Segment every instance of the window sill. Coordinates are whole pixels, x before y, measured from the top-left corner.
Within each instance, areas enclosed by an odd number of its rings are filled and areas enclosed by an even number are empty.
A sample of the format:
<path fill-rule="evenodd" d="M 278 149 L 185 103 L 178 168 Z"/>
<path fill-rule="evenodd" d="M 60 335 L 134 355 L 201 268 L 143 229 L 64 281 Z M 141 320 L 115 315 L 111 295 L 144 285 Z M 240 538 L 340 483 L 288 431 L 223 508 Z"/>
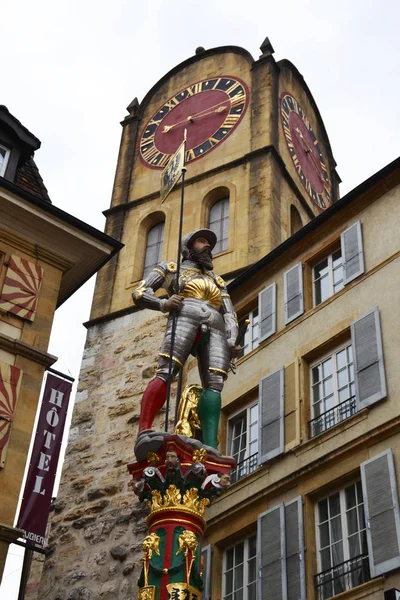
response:
<path fill-rule="evenodd" d="M 371 594 L 384 589 L 384 582 L 385 578 L 381 576 L 341 593 L 331 597 L 326 600 L 358 600 L 362 598 L 367 598 L 371 596 Z"/>
<path fill-rule="evenodd" d="M 368 408 L 364 408 L 359 411 L 347 419 L 326 430 L 320 434 L 301 443 L 294 451 L 297 456 L 309 451 L 314 448 L 329 440 L 354 426 L 360 422 L 368 418 Z"/>

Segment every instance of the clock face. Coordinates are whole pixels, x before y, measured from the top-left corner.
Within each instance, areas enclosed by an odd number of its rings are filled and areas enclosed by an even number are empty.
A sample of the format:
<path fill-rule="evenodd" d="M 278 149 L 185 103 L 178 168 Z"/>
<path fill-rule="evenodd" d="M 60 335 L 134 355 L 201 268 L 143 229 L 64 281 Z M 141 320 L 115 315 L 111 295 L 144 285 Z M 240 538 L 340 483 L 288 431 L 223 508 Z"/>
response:
<path fill-rule="evenodd" d="M 142 161 L 148 167 L 155 169 L 163 169 L 184 139 L 184 131 L 187 130 L 186 154 L 185 159 L 186 163 L 199 159 L 224 141 L 240 123 L 246 111 L 248 102 L 248 89 L 245 83 L 237 78 L 226 76 L 216 76 L 193 84 L 179 91 L 175 95 L 162 105 L 146 124 L 139 139 L 139 154 Z"/>
<path fill-rule="evenodd" d="M 309 121 L 303 109 L 292 95 L 285 92 L 281 97 L 281 120 L 286 141 L 290 154 L 298 175 L 311 200 L 321 209 L 325 209 L 332 204 L 332 188 L 328 172 L 319 143 L 313 131 Z"/>

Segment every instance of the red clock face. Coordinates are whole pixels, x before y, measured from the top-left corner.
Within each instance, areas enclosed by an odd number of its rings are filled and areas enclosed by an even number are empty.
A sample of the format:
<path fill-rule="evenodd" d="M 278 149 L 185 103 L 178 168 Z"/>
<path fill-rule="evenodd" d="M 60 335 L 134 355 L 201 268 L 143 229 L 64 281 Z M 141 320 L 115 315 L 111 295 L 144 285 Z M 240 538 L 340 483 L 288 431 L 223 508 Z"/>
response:
<path fill-rule="evenodd" d="M 306 116 L 304 111 L 295 98 L 288 93 L 284 93 L 281 98 L 281 119 L 286 142 L 297 173 L 303 185 L 313 202 L 321 209 L 327 208 L 332 202 L 331 193 L 331 184 L 328 172 L 319 143 Z"/>
<path fill-rule="evenodd" d="M 160 169 L 164 168 L 183 140 L 185 128 L 187 132 L 186 153 L 185 162 L 187 163 L 200 158 L 224 141 L 240 123 L 246 111 L 248 102 L 248 89 L 245 83 L 237 78 L 223 76 L 212 78 L 195 83 L 180 91 L 159 108 L 143 129 L 139 142 L 139 154 L 142 161 L 150 168 Z"/>

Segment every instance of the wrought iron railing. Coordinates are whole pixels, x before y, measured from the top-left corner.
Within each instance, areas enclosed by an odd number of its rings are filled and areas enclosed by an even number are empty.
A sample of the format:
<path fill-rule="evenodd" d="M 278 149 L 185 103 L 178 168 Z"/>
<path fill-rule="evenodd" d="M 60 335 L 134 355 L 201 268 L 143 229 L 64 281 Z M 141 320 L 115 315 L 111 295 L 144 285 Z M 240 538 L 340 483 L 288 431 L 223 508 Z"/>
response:
<path fill-rule="evenodd" d="M 231 483 L 234 483 L 240 480 L 240 479 L 256 470 L 258 466 L 258 453 L 256 453 L 241 462 L 239 462 L 235 468 L 231 470 Z"/>
<path fill-rule="evenodd" d="M 314 437 L 334 426 L 340 422 L 345 420 L 357 412 L 356 403 L 356 396 L 352 396 L 347 399 L 336 406 L 308 422 L 309 430 L 309 437 Z"/>
<path fill-rule="evenodd" d="M 314 576 L 318 600 L 324 600 L 364 583 L 370 579 L 370 573 L 368 555 L 360 555 L 345 562 L 339 564 Z"/>

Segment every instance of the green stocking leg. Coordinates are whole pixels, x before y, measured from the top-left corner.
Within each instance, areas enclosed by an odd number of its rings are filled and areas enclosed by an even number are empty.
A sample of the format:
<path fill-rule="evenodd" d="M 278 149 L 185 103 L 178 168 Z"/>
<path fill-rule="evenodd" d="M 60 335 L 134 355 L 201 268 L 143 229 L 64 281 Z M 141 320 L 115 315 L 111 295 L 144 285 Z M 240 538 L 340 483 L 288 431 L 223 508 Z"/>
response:
<path fill-rule="evenodd" d="M 201 425 L 203 439 L 203 443 L 216 449 L 218 445 L 217 439 L 218 433 L 218 428 L 221 409 L 221 394 L 209 389 L 204 389 L 199 400 L 197 410 Z"/>

